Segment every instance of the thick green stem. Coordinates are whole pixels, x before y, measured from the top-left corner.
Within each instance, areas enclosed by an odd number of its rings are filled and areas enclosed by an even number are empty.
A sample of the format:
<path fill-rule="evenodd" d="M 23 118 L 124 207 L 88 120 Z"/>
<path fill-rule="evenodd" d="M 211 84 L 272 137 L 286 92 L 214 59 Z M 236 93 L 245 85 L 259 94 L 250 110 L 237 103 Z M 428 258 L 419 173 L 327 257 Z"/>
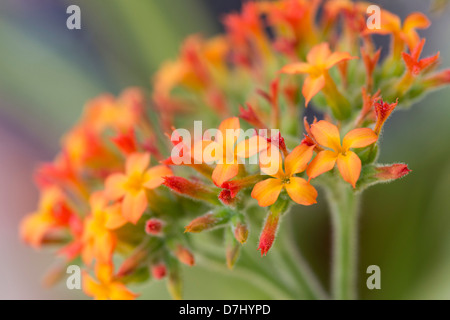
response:
<path fill-rule="evenodd" d="M 356 289 L 357 255 L 357 245 L 359 197 L 348 184 L 337 183 L 331 187 L 327 188 L 327 195 L 330 206 L 334 231 L 333 256 L 332 287 L 333 298 L 339 300 L 344 300 L 357 299 Z"/>

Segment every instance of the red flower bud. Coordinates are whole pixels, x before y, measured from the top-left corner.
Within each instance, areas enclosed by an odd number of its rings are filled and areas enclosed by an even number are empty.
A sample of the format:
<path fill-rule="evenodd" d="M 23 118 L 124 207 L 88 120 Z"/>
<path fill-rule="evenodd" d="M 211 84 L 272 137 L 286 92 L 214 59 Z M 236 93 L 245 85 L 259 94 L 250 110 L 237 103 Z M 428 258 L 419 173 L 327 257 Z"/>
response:
<path fill-rule="evenodd" d="M 162 263 L 159 263 L 152 266 L 151 267 L 151 272 L 154 279 L 158 280 L 162 279 L 166 276 L 167 272 L 167 270 L 166 266 Z"/>
<path fill-rule="evenodd" d="M 398 179 L 403 177 L 410 173 L 413 170 L 411 170 L 404 164 L 394 164 L 392 165 L 384 166 L 376 168 L 377 172 L 374 176 L 379 180 L 386 181 Z"/>
<path fill-rule="evenodd" d="M 261 250 L 261 256 L 266 255 L 269 250 L 272 246 L 275 239 L 276 234 L 278 226 L 279 218 L 279 213 L 277 213 L 269 212 L 269 213 L 266 220 L 265 225 L 260 237 L 258 250 Z"/>
<path fill-rule="evenodd" d="M 426 87 L 433 88 L 439 87 L 441 86 L 450 84 L 450 69 L 447 69 L 434 74 L 433 74 L 424 80 L 424 84 Z"/>
<path fill-rule="evenodd" d="M 215 217 L 215 215 L 211 213 L 208 213 L 191 221 L 185 228 L 185 232 L 197 233 L 215 227 L 220 220 L 219 218 Z"/>
<path fill-rule="evenodd" d="M 217 194 L 210 190 L 205 186 L 198 182 L 193 182 L 184 178 L 175 176 L 170 176 L 168 177 L 164 177 L 164 185 L 168 187 L 174 191 L 178 193 L 195 199 L 207 201 L 214 204 L 218 204 L 219 202 L 217 198 Z"/>
<path fill-rule="evenodd" d="M 164 227 L 164 222 L 158 219 L 154 218 L 147 220 L 145 227 L 145 232 L 150 235 L 160 235 L 162 231 L 163 225 Z"/>

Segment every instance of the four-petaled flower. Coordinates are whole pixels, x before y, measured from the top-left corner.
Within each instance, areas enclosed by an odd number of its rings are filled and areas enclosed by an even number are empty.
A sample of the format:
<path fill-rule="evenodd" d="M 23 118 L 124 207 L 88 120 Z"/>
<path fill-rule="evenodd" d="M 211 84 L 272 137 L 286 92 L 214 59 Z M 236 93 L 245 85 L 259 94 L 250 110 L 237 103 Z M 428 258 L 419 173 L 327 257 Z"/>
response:
<path fill-rule="evenodd" d="M 313 154 L 314 146 L 309 146 L 305 144 L 301 144 L 292 150 L 286 157 L 284 163 L 284 169 L 283 171 L 281 155 L 276 147 L 272 147 L 262 153 L 270 153 L 270 155 L 262 155 L 262 158 L 270 161 L 261 161 L 260 165 L 262 172 L 266 173 L 272 177 L 257 183 L 252 190 L 251 196 L 256 199 L 261 207 L 265 207 L 274 204 L 283 188 L 285 189 L 292 200 L 299 204 L 306 205 L 310 205 L 316 203 L 317 192 L 315 188 L 308 183 L 305 179 L 295 176 L 295 174 L 303 172 L 306 168 L 308 163 L 311 159 Z M 277 170 L 273 170 L 275 165 Z"/>
<path fill-rule="evenodd" d="M 335 125 L 323 120 L 311 125 L 311 131 L 318 144 L 332 150 L 324 150 L 319 152 L 316 157 L 312 160 L 307 169 L 307 173 L 310 179 L 314 178 L 334 168 L 336 161 L 339 170 L 344 180 L 348 182 L 355 188 L 356 183 L 359 178 L 361 170 L 361 161 L 357 154 L 349 149 L 354 148 L 362 148 L 370 145 L 376 142 L 378 137 L 372 129 L 368 128 L 360 128 L 354 129 L 346 134 L 341 145 L 339 130 Z"/>
<path fill-rule="evenodd" d="M 312 98 L 325 87 L 327 82 L 332 81 L 328 74 L 328 70 L 337 64 L 344 61 L 345 61 L 357 58 L 352 56 L 346 52 L 337 52 L 331 53 L 328 43 L 321 43 L 321 44 L 314 46 L 309 52 L 307 56 L 307 62 L 298 62 L 289 64 L 283 67 L 280 72 L 288 74 L 308 74 L 303 84 L 302 93 L 305 98 L 305 105 L 307 106 Z"/>
<path fill-rule="evenodd" d="M 109 176 L 105 183 L 105 194 L 110 201 L 122 199 L 122 214 L 127 221 L 136 224 L 148 206 L 147 190 L 154 189 L 161 185 L 164 181 L 163 177 L 172 175 L 172 171 L 166 165 L 158 165 L 147 169 L 150 163 L 150 153 L 135 153 L 127 157 L 125 169 L 125 173 L 116 173 Z"/>

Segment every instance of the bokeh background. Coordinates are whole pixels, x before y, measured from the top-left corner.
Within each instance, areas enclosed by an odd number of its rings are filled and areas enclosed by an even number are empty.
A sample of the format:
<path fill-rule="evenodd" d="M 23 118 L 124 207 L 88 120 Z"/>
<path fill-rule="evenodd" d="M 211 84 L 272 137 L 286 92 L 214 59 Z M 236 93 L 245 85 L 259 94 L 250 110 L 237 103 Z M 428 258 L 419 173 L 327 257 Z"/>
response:
<path fill-rule="evenodd" d="M 0 299 L 85 299 L 80 291 L 69 291 L 63 283 L 48 290 L 42 286 L 42 277 L 55 261 L 51 252 L 36 252 L 21 243 L 18 236 L 18 223 L 23 216 L 35 209 L 39 196 L 31 178 L 33 170 L 40 162 L 52 160 L 58 149 L 60 136 L 79 118 L 84 103 L 89 99 L 104 92 L 118 93 L 127 86 L 139 86 L 150 90 L 150 78 L 162 61 L 175 57 L 183 38 L 194 32 L 209 36 L 222 31 L 220 21 L 224 13 L 238 10 L 243 2 L 239 0 L 162 0 L 0 0 Z M 360 297 L 366 299 L 450 299 L 450 136 L 450 88 L 434 93 L 408 111 L 396 112 L 387 123 L 383 136 L 380 162 L 406 162 L 413 171 L 408 177 L 391 184 L 372 187 L 365 194 L 362 207 L 360 242 Z M 329 281 L 330 227 L 327 207 L 323 204 L 293 211 L 298 245 L 326 287 Z M 185 298 L 190 299 L 265 299 L 265 293 L 231 274 L 223 275 L 199 267 L 184 270 L 185 282 Z M 443 12 L 430 14 L 433 25 L 421 34 L 427 38 L 425 56 L 440 51 L 443 66 L 450 67 L 450 11 L 448 7 Z M 431 0 L 397 0 L 393 1 L 372 1 L 404 17 L 415 10 L 429 13 Z M 381 290 L 370 291 L 365 287 L 366 269 L 371 263 L 381 267 Z M 140 287 L 142 298 L 157 299 L 170 298 L 162 281 Z M 71 3 L 81 7 L 82 30 L 66 29 L 66 9 Z"/>

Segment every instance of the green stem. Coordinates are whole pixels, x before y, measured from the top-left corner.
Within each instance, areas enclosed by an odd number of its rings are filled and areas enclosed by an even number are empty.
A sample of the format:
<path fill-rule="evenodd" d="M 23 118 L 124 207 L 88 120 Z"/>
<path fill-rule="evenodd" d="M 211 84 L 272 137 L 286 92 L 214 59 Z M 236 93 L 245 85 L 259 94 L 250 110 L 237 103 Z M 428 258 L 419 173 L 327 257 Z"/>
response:
<path fill-rule="evenodd" d="M 359 203 L 359 195 L 354 192 L 350 185 L 340 182 L 326 189 L 332 217 L 332 221 L 334 232 L 333 255 L 332 288 L 333 298 L 339 300 L 345 300 L 356 299 L 356 287 L 357 239 L 357 226 Z"/>

